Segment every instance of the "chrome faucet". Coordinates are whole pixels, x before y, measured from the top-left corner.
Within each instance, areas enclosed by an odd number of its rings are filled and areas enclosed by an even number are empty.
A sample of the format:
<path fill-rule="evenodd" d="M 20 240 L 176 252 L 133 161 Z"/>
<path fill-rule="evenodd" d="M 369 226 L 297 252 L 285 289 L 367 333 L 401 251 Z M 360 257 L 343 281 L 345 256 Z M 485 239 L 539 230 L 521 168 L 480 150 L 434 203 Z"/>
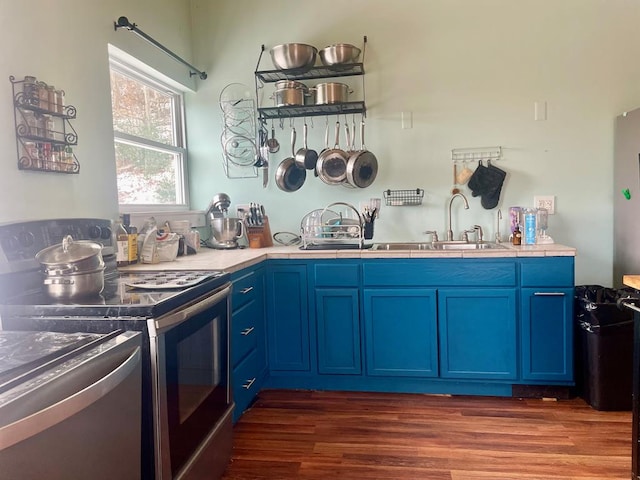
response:
<path fill-rule="evenodd" d="M 432 235 L 432 243 L 434 242 L 438 242 L 439 240 L 437 231 L 433 230 L 428 230 L 423 233 Z"/>
<path fill-rule="evenodd" d="M 476 243 L 481 243 L 483 240 L 483 230 L 481 226 L 479 225 L 474 225 L 473 228 L 476 233 Z"/>
<path fill-rule="evenodd" d="M 464 208 L 469 210 L 469 206 L 467 198 L 460 192 L 453 194 L 448 205 L 448 224 L 447 237 L 447 241 L 453 241 L 452 221 L 452 217 L 451 212 L 453 200 L 457 197 L 461 197 L 464 202 Z"/>

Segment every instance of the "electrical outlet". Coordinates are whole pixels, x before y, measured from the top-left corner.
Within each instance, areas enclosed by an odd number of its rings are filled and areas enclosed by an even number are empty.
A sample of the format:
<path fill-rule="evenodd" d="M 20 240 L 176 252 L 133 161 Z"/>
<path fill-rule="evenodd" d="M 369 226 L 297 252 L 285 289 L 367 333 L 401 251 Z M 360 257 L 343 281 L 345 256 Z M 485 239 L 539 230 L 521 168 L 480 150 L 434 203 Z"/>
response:
<path fill-rule="evenodd" d="M 547 209 L 549 215 L 555 214 L 555 196 L 534 196 L 534 208 L 543 208 Z"/>

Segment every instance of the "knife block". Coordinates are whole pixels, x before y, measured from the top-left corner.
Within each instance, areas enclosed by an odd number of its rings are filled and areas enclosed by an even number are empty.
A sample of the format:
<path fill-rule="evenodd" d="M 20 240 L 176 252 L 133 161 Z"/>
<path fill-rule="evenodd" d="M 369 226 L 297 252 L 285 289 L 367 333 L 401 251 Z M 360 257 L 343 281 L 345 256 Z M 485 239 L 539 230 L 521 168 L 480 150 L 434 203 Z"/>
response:
<path fill-rule="evenodd" d="M 252 238 L 260 238 L 260 247 L 269 247 L 273 246 L 272 234 L 269 225 L 269 221 L 267 216 L 263 216 L 263 225 L 255 225 L 247 226 L 247 234 L 249 241 L 250 247 Z"/>

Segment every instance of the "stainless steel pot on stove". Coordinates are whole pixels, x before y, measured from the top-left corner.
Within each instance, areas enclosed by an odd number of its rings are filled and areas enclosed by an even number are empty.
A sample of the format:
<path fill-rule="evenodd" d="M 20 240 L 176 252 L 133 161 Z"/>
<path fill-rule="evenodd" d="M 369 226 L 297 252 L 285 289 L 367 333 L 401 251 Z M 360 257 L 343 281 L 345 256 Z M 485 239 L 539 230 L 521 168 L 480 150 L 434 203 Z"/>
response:
<path fill-rule="evenodd" d="M 73 299 L 97 295 L 101 293 L 104 287 L 104 273 L 105 265 L 102 256 L 102 246 L 98 243 L 86 241 L 74 241 L 70 234 L 63 238 L 62 244 L 45 248 L 36 254 L 36 260 L 42 265 L 44 277 L 43 283 L 46 293 L 54 298 L 65 299 Z"/>

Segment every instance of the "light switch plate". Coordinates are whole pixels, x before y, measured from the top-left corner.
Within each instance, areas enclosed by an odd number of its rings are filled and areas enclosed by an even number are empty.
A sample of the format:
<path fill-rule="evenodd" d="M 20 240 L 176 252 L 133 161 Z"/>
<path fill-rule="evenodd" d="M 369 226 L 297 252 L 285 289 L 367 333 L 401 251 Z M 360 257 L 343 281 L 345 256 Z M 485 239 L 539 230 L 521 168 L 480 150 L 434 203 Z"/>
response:
<path fill-rule="evenodd" d="M 551 195 L 552 196 L 534 196 L 534 208 L 543 208 L 547 209 L 549 215 L 555 214 L 555 196 Z"/>

